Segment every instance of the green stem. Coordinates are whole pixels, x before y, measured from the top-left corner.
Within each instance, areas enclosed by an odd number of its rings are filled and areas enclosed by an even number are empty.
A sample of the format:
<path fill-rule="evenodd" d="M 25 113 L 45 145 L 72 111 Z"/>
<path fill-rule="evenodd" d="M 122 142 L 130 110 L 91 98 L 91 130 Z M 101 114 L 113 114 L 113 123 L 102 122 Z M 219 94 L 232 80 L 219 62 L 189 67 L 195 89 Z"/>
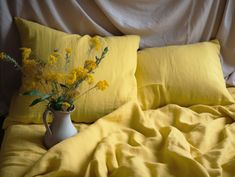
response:
<path fill-rule="evenodd" d="M 108 51 L 108 47 L 105 47 L 100 57 L 100 58 L 96 56 L 96 60 L 97 68 L 98 66 L 107 53 Z M 67 90 L 67 93 L 74 89 L 76 89 L 78 86 L 79 88 L 79 86 L 86 78 L 87 77 L 84 78 L 79 80 Z M 88 70 L 88 74 L 89 74 L 94 70 L 90 70 L 89 72 Z M 87 93 L 86 91 L 85 93 Z M 67 97 L 67 94 L 66 95 Z"/>
<path fill-rule="evenodd" d="M 78 99 L 89 92 L 95 88 L 97 87 L 95 86 L 92 87 L 81 94 L 77 97 L 74 99 Z"/>
<path fill-rule="evenodd" d="M 55 81 L 51 82 L 53 83 L 53 86 L 56 92 L 56 96 L 57 94 L 59 97 L 59 92 L 57 82 L 53 82 Z"/>
<path fill-rule="evenodd" d="M 41 80 L 39 81 L 41 85 L 45 91 L 45 93 L 49 92 L 46 87 L 44 83 L 43 84 Z"/>
<path fill-rule="evenodd" d="M 13 63 L 14 67 L 17 68 L 17 69 L 22 71 L 22 67 L 18 64 L 18 62 L 13 59 L 13 58 L 8 55 L 5 56 L 6 61 L 11 62 L 9 63 Z"/>

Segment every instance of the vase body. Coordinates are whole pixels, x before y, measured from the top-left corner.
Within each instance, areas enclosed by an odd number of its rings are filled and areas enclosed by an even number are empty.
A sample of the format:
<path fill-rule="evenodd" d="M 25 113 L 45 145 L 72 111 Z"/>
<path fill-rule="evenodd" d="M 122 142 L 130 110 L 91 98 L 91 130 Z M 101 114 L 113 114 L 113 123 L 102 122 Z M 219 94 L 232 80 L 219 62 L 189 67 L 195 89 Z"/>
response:
<path fill-rule="evenodd" d="M 58 143 L 78 133 L 76 129 L 72 123 L 70 116 L 70 115 L 73 110 L 71 111 L 57 111 L 51 108 L 47 108 L 43 115 L 43 122 L 46 128 L 46 132 L 44 136 L 44 145 L 48 148 L 49 148 Z M 48 125 L 47 120 L 48 113 L 51 113 L 53 118 L 53 119 L 50 125 Z"/>

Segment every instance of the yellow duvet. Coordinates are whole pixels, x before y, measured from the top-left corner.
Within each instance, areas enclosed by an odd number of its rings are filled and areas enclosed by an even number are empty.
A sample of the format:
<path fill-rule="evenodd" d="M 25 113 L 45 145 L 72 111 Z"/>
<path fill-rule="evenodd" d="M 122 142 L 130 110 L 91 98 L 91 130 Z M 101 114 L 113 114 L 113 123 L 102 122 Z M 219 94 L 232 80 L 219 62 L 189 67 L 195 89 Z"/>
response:
<path fill-rule="evenodd" d="M 142 111 L 137 103 L 133 102 L 129 102 L 110 114 L 100 119 L 96 122 L 83 130 L 77 135 L 58 144 L 46 152 L 38 142 L 43 134 L 42 129 L 40 135 L 27 141 L 32 143 L 25 143 L 24 149 L 28 149 L 29 153 L 39 147 L 38 155 L 35 159 L 26 170 L 25 177 L 97 177 L 165 177 L 230 177 L 235 176 L 235 105 L 225 106 L 213 106 L 198 105 L 187 108 L 171 104 L 155 110 Z M 1 167 L 0 174 L 4 177 L 10 177 L 14 173 L 7 173 L 6 167 Z M 7 169 L 14 170 L 15 176 L 18 177 L 17 172 L 18 168 Z"/>

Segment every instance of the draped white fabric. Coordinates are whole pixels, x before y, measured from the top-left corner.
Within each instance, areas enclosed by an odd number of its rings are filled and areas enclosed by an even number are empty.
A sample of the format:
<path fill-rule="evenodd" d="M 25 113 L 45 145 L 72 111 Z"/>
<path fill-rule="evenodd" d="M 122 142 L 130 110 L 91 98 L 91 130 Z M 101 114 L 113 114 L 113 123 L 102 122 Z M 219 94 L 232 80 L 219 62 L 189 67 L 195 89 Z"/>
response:
<path fill-rule="evenodd" d="M 235 85 L 235 58 L 234 60 L 235 52 L 235 0 L 201 0 L 197 1 L 193 0 L 134 0 L 130 1 L 124 0 L 52 0 L 0 0 L 0 30 L 1 37 L 0 50 L 7 52 L 16 57 L 19 56 L 18 48 L 20 47 L 19 38 L 16 28 L 13 22 L 13 16 L 19 16 L 37 22 L 50 27 L 70 33 L 88 34 L 92 35 L 97 34 L 105 36 L 110 35 L 137 34 L 141 36 L 141 48 L 161 46 L 167 45 L 192 43 L 200 41 L 204 41 L 216 38 L 220 40 L 222 47 L 223 69 L 225 78 L 229 84 Z M 18 86 L 20 79 L 19 74 L 9 65 L 5 63 L 0 63 L 0 112 L 1 114 L 7 111 L 9 106 L 11 96 Z"/>

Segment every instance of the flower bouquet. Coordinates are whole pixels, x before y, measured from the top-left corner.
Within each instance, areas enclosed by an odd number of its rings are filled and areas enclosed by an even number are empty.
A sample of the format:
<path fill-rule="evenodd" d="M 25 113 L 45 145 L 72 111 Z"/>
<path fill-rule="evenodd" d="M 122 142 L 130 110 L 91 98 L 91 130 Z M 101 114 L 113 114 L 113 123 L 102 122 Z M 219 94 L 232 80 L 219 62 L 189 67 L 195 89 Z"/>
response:
<path fill-rule="evenodd" d="M 85 61 L 83 66 L 79 66 L 67 73 L 68 67 L 67 67 L 71 60 L 72 48 L 66 48 L 61 52 L 56 48 L 48 57 L 47 63 L 39 59 L 34 59 L 30 58 L 31 52 L 32 52 L 30 48 L 21 48 L 22 54 L 22 66 L 13 58 L 7 54 L 3 52 L 0 53 L 0 60 L 9 62 L 13 64 L 16 69 L 21 71 L 23 75 L 21 90 L 22 95 L 34 96 L 39 97 L 33 101 L 30 106 L 33 106 L 43 101 L 47 102 L 49 106 L 55 110 L 68 111 L 72 110 L 74 106 L 74 101 L 94 89 L 105 90 L 108 86 L 107 80 L 99 81 L 95 84 L 94 83 L 93 75 L 95 70 L 99 65 L 104 58 L 108 51 L 108 47 L 105 47 L 102 52 L 100 56 L 94 56 L 94 59 L 89 59 Z M 97 50 L 101 48 L 101 40 L 97 37 L 91 38 L 91 50 Z M 80 86 L 85 82 L 90 85 L 94 85 L 87 90 L 83 92 L 80 91 Z M 58 63 L 59 60 L 65 60 L 65 65 L 61 67 Z"/>
<path fill-rule="evenodd" d="M 93 76 L 94 72 L 105 57 L 108 51 L 108 47 L 101 46 L 104 42 L 98 37 L 94 37 L 90 39 L 89 59 L 85 60 L 82 66 L 80 66 L 70 69 L 72 64 L 72 48 L 66 48 L 61 51 L 56 49 L 51 53 L 45 61 L 37 58 L 32 58 L 31 49 L 29 48 L 21 48 L 22 54 L 22 67 L 14 58 L 3 52 L 0 53 L 0 60 L 12 63 L 16 69 L 22 71 L 22 85 L 19 92 L 23 95 L 36 97 L 29 106 L 33 106 L 41 102 L 47 102 L 47 108 L 43 115 L 43 121 L 47 130 L 44 137 L 44 143 L 48 148 L 61 141 L 77 133 L 77 132 L 72 123 L 70 117 L 70 113 L 75 109 L 74 102 L 82 96 L 95 89 L 100 90 L 105 90 L 108 86 L 107 80 L 102 80 L 95 83 Z M 50 126 L 47 123 L 47 117 L 48 113 L 53 113 L 53 121 Z M 79 88 L 85 83 L 89 85 L 88 90 L 83 91 Z M 100 55 L 92 55 L 92 53 L 97 53 L 98 51 L 102 51 Z"/>

